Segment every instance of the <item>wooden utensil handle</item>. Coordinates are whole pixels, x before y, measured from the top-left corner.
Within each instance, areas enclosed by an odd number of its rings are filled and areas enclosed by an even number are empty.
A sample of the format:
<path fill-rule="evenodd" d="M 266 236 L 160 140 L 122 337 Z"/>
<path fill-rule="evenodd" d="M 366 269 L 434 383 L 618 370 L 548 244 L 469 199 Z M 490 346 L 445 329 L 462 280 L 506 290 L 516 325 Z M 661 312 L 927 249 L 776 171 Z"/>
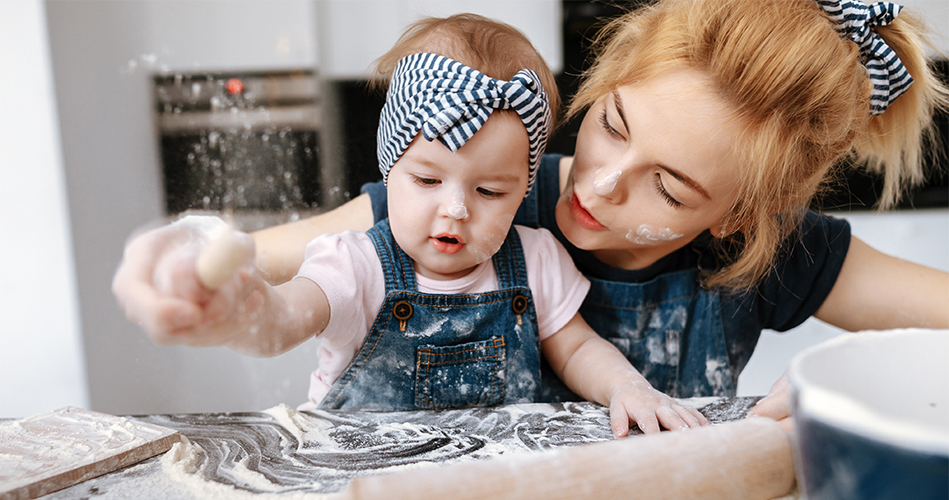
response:
<path fill-rule="evenodd" d="M 769 499 L 789 494 L 795 483 L 791 444 L 788 435 L 774 420 L 755 418 L 686 431 L 668 432 L 523 455 L 505 456 L 478 462 L 466 462 L 435 468 L 429 467 L 392 474 L 356 478 L 340 496 L 345 499 L 451 499 L 455 500 L 489 498 L 495 500 L 610 498 L 639 499 Z"/>
<path fill-rule="evenodd" d="M 252 258 L 254 254 L 254 247 L 252 239 L 247 234 L 236 231 L 227 225 L 220 225 L 211 235 L 207 244 L 198 257 L 196 269 L 199 280 L 210 290 L 217 290 L 233 276 L 239 268 Z"/>

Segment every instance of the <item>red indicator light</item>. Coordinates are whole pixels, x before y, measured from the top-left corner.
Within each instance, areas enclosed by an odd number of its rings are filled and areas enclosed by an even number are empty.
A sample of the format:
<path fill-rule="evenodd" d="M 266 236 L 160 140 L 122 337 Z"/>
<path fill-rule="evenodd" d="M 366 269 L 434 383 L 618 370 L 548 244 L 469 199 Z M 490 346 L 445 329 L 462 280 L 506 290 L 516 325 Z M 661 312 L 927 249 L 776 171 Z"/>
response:
<path fill-rule="evenodd" d="M 225 88 L 229 94 L 238 94 L 242 93 L 244 88 L 243 84 L 241 80 L 237 78 L 232 78 L 226 81 Z"/>

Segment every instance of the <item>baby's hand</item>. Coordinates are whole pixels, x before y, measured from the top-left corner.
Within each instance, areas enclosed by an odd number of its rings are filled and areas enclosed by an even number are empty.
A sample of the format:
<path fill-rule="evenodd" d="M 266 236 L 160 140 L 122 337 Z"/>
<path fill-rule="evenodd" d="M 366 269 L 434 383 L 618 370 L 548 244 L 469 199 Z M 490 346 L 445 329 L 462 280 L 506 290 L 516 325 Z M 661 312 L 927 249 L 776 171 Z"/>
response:
<path fill-rule="evenodd" d="M 236 333 L 235 324 L 246 320 L 261 302 L 263 281 L 252 267 L 253 243 L 245 233 L 240 237 L 250 250 L 244 256 L 246 261 L 240 271 L 221 279 L 219 274 L 212 279 L 215 290 L 210 289 L 199 277 L 199 257 L 214 232 L 227 225 L 216 217 L 187 217 L 175 223 L 146 232 L 132 239 L 126 247 L 123 259 L 113 281 L 113 291 L 129 319 L 139 324 L 155 342 L 160 344 L 219 345 L 226 343 L 230 335 Z"/>
<path fill-rule="evenodd" d="M 697 410 L 685 405 L 653 388 L 644 378 L 643 380 L 624 381 L 615 387 L 610 402 L 610 413 L 611 425 L 615 438 L 628 436 L 630 422 L 635 422 L 642 431 L 647 434 L 660 432 L 660 427 L 671 430 L 683 430 L 707 425 L 709 421 Z"/>

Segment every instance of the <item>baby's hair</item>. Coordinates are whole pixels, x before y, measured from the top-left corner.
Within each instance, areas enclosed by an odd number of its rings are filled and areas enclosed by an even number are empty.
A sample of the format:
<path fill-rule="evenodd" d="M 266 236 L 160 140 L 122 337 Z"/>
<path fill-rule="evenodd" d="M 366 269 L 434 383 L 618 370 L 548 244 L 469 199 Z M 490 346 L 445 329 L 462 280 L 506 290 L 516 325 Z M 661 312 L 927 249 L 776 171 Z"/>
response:
<path fill-rule="evenodd" d="M 671 70 L 698 70 L 707 77 L 708 88 L 733 109 L 732 123 L 737 134 L 736 149 L 740 164 L 738 197 L 722 224 L 730 232 L 740 233 L 741 251 L 724 267 L 706 278 L 706 287 L 752 288 L 769 270 L 782 242 L 794 233 L 812 199 L 833 176 L 834 166 L 862 165 L 883 175 L 884 186 L 879 205 L 882 209 L 893 206 L 907 187 L 923 180 L 921 161 L 925 138 L 932 135 L 932 112 L 949 104 L 949 92 L 931 72 L 924 50 L 921 24 L 904 10 L 890 25 L 874 28 L 900 58 L 916 82 L 881 115 L 870 115 L 870 83 L 857 44 L 844 39 L 814 0 L 663 0 L 610 22 L 596 39 L 598 56 L 568 109 L 567 118 L 577 115 L 616 87 L 643 81 Z"/>
<path fill-rule="evenodd" d="M 373 82 L 375 87 L 385 88 L 398 62 L 408 55 L 424 52 L 438 54 L 458 61 L 493 78 L 509 80 L 520 70 L 529 69 L 537 73 L 548 97 L 552 114 L 551 130 L 555 127 L 560 101 L 557 85 L 553 75 L 543 58 L 527 38 L 514 27 L 479 15 L 466 13 L 443 18 L 430 17 L 422 19 L 409 26 L 393 47 L 375 62 L 375 70 L 377 77 Z"/>

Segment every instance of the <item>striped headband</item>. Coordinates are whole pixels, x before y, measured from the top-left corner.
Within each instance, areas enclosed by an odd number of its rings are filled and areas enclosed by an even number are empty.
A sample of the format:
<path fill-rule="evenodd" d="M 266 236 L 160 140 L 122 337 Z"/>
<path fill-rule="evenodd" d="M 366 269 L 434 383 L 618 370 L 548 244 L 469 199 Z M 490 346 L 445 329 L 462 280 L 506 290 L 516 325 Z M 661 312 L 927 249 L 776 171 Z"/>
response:
<path fill-rule="evenodd" d="M 494 109 L 513 109 L 522 119 L 529 136 L 529 172 L 527 194 L 531 190 L 537 169 L 546 146 L 552 117 L 547 95 L 536 72 L 525 69 L 520 71 L 509 81 L 495 79 L 450 58 L 430 53 L 417 53 L 401 59 L 395 68 L 381 114 L 377 136 L 377 152 L 380 170 L 386 182 L 389 171 L 420 131 L 428 141 L 437 139 L 453 152 L 457 151 L 484 125 Z"/>
<path fill-rule="evenodd" d="M 871 93 L 871 114 L 879 115 L 903 93 L 907 90 L 913 80 L 898 56 L 872 28 L 876 26 L 885 26 L 894 20 L 904 7 L 888 2 L 879 2 L 868 6 L 860 0 L 816 0 L 821 9 L 835 22 L 835 28 L 844 36 L 859 46 L 873 89 Z"/>

